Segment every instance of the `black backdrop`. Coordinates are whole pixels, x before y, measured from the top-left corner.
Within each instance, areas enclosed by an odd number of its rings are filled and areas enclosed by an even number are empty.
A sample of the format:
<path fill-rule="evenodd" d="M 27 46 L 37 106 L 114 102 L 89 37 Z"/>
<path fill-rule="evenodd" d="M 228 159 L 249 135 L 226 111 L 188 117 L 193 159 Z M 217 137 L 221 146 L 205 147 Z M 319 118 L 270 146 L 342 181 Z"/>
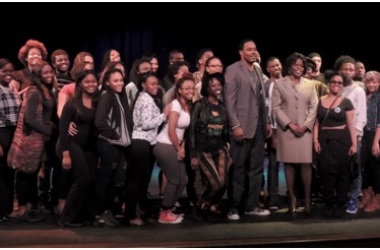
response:
<path fill-rule="evenodd" d="M 174 48 L 182 50 L 186 58 L 194 68 L 196 53 L 203 48 L 212 48 L 223 61 L 227 65 L 239 59 L 237 47 L 239 41 L 245 38 L 253 38 L 264 60 L 271 56 L 278 56 L 283 62 L 289 54 L 296 51 L 306 54 L 316 51 L 323 57 L 323 69 L 331 68 L 338 55 L 347 54 L 364 62 L 369 70 L 380 70 L 380 53 L 379 48 L 377 3 L 227 3 L 212 3 L 0 3 L 1 12 L 6 13 L 9 17 L 2 17 L 0 23 L 0 57 L 7 57 L 14 61 L 18 69 L 22 67 L 17 58 L 18 51 L 28 38 L 32 38 L 42 41 L 50 53 L 57 48 L 63 48 L 69 52 L 71 59 L 82 50 L 90 51 L 95 57 L 96 69 L 100 68 L 102 54 L 111 47 L 120 51 L 129 71 L 132 61 L 144 54 L 154 52 L 159 55 L 161 70 L 166 70 L 168 51 Z"/>

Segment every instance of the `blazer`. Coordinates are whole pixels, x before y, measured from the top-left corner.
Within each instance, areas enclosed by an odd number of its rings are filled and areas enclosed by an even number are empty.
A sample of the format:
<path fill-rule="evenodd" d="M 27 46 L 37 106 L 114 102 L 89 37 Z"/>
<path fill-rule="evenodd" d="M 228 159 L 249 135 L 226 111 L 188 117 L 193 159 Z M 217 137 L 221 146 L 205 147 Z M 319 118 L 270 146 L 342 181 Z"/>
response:
<path fill-rule="evenodd" d="M 227 111 L 230 127 L 233 128 L 240 125 L 243 130 L 244 138 L 253 138 L 257 128 L 259 115 L 264 123 L 270 123 L 267 114 L 265 106 L 265 94 L 263 80 L 263 75 L 262 71 L 258 66 L 254 65 L 254 68 L 256 73 L 256 77 L 253 77 L 242 60 L 241 60 L 231 65 L 226 68 L 225 77 L 224 98 L 225 106 Z M 261 92 L 259 100 L 258 100 L 256 92 L 256 84 L 261 84 Z"/>

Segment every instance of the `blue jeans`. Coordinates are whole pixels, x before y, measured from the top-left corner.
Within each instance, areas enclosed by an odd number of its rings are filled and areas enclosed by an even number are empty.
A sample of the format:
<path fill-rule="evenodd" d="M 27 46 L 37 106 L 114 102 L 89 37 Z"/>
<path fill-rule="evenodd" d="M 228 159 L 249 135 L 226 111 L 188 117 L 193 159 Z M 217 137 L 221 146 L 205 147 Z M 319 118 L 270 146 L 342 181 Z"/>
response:
<path fill-rule="evenodd" d="M 361 152 L 361 146 L 362 138 L 363 137 L 359 136 L 357 138 L 357 153 L 354 159 L 353 159 L 357 165 L 358 164 L 359 169 L 358 174 L 353 180 L 351 180 L 350 186 L 350 190 L 348 194 L 348 196 L 349 200 L 353 200 L 357 205 L 359 202 L 359 196 L 361 195 L 362 183 L 362 171 Z"/>

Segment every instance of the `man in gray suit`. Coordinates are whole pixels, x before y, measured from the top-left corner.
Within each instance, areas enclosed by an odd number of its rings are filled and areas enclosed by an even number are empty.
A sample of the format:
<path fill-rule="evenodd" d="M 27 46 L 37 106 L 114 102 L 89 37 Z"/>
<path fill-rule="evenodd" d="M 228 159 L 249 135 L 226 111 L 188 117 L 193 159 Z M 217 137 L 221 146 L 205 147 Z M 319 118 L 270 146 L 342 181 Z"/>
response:
<path fill-rule="evenodd" d="M 264 147 L 266 135 L 271 133 L 271 129 L 269 119 L 266 114 L 265 101 L 265 94 L 263 82 L 263 74 L 260 68 L 255 63 L 259 55 L 254 40 L 246 39 L 239 44 L 239 52 L 241 60 L 227 67 L 225 75 L 226 82 L 225 89 L 225 104 L 232 133 L 230 153 L 234 163 L 230 172 L 230 182 L 229 191 L 230 207 L 227 216 L 229 220 L 239 220 L 240 218 L 238 211 L 240 205 L 244 205 L 244 213 L 250 215 L 270 215 L 269 210 L 258 207 L 259 195 L 262 186 L 262 182 L 264 159 Z M 246 204 L 241 204 L 243 193 L 247 194 L 246 200 Z"/>

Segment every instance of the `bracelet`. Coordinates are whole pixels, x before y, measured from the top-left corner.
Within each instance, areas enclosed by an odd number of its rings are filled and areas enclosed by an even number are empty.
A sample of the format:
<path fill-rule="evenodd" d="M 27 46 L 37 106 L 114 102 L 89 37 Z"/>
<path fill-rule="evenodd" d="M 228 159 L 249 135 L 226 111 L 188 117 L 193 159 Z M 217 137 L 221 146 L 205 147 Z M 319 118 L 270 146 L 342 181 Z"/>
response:
<path fill-rule="evenodd" d="M 231 130 L 233 130 L 239 127 L 241 127 L 240 124 L 238 125 L 236 125 L 231 128 Z"/>

